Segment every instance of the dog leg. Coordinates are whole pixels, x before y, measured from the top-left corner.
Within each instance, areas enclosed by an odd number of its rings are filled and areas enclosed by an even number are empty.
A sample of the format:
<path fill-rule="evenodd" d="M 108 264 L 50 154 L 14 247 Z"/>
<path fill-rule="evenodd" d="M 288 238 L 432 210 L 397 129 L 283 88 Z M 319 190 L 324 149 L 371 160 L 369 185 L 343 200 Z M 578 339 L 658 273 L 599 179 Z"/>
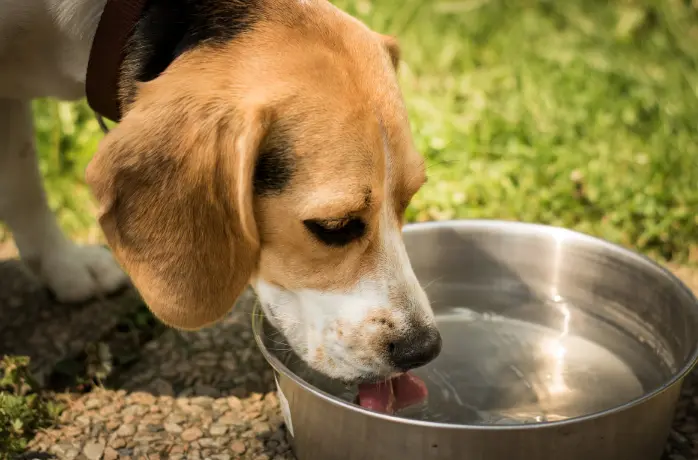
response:
<path fill-rule="evenodd" d="M 6 223 L 12 232 L 21 257 L 41 280 L 54 292 L 60 302 L 77 302 L 87 300 L 99 294 L 107 294 L 115 291 L 125 285 L 127 278 L 107 249 L 97 246 L 76 246 L 64 235 L 47 203 L 35 149 L 32 113 L 30 102 L 0 99 L 0 219 Z"/>

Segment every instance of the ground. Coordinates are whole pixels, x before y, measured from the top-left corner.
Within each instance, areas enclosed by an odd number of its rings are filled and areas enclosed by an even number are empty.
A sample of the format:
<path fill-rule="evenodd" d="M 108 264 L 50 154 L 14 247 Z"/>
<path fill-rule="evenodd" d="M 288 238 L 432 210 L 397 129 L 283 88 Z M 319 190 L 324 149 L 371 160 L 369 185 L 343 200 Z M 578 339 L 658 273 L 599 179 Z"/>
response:
<path fill-rule="evenodd" d="M 249 325 L 253 296 L 249 293 L 242 298 L 233 313 L 214 327 L 195 333 L 186 333 L 145 325 L 152 337 L 142 337 L 144 327 L 136 325 L 141 305 L 138 296 L 129 290 L 117 296 L 79 306 L 58 305 L 14 262 L 0 263 L 0 338 L 0 354 L 29 355 L 33 360 L 32 370 L 44 387 L 56 391 L 50 396 L 65 407 L 55 426 L 41 431 L 31 440 L 23 458 L 45 458 L 38 454 L 49 454 L 58 459 L 207 459 L 292 459 L 283 428 L 270 369 L 255 346 Z M 105 376 L 98 385 L 86 382 L 89 377 L 99 376 L 101 371 Z"/>
<path fill-rule="evenodd" d="M 427 157 L 429 181 L 408 209 L 408 219 L 495 218 L 554 224 L 593 234 L 641 252 L 673 268 L 694 290 L 698 288 L 698 141 L 698 47 L 698 0 L 569 0 L 561 3 L 548 0 L 335 0 L 336 4 L 382 32 L 398 35 L 404 56 L 399 73 L 418 149 Z M 32 451 L 53 452 L 57 458 L 218 458 L 290 458 L 268 370 L 249 336 L 249 297 L 222 324 L 198 333 L 175 333 L 156 322 L 132 290 L 82 306 L 59 306 L 14 262 L 11 235 L 0 229 L 0 293 L 0 354 L 28 354 L 41 385 L 66 404 L 59 423 L 32 436 L 32 430 L 21 430 Z M 94 220 L 94 204 L 84 184 L 83 171 L 102 135 L 86 104 L 40 100 L 34 106 L 42 169 L 51 201 L 65 231 L 81 242 L 103 242 Z M 698 458 L 698 378 L 692 376 L 684 389 L 666 456 L 674 460 Z"/>
<path fill-rule="evenodd" d="M 38 359 L 34 372 L 43 376 L 44 385 L 58 390 L 54 398 L 66 406 L 56 425 L 40 431 L 31 441 L 23 459 L 46 458 L 90 460 L 138 459 L 243 460 L 294 459 L 289 447 L 274 389 L 272 372 L 253 342 L 250 326 L 250 311 L 254 298 L 249 292 L 229 316 L 218 325 L 196 333 L 183 333 L 168 329 L 155 329 L 155 337 L 141 338 L 136 326 L 127 324 L 142 307 L 133 292 L 70 309 L 56 304 L 12 262 L 0 264 L 0 318 L 14 318 L 21 300 L 40 307 L 40 312 L 26 314 L 24 340 L 15 341 L 13 334 L 22 329 L 20 324 L 0 321 L 0 337 L 11 337 L 0 344 L 0 352 L 27 353 Z M 687 378 L 678 406 L 674 426 L 667 444 L 664 460 L 690 460 L 698 458 L 698 371 Z M 112 364 L 111 374 L 98 386 L 86 385 L 72 378 L 86 374 L 85 364 L 106 367 Z M 95 343 L 101 343 L 114 354 L 110 357 L 79 356 L 77 352 Z M 679 276 L 698 293 L 698 271 L 672 267 Z M 134 357 L 127 356 L 132 343 L 138 344 Z M 40 452 L 54 457 L 40 457 Z M 59 391 L 67 386 L 71 392 Z M 109 326 L 99 327 L 105 320 Z"/>

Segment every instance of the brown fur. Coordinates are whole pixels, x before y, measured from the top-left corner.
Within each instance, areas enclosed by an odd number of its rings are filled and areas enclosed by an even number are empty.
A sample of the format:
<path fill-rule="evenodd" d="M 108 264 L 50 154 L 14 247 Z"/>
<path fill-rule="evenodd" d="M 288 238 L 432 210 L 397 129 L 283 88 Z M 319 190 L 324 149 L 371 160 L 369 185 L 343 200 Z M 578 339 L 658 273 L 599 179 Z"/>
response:
<path fill-rule="evenodd" d="M 308 9 L 295 1 L 267 0 L 265 15 L 252 32 L 223 46 L 202 46 L 182 55 L 159 78 L 139 86 L 134 102 L 128 107 L 122 122 L 105 138 L 87 170 L 87 178 L 100 205 L 100 221 L 111 248 L 155 314 L 166 323 L 184 329 L 200 328 L 220 318 L 228 311 L 253 275 L 289 289 L 343 290 L 355 284 L 359 277 L 375 269 L 379 234 L 379 211 L 385 199 L 394 210 L 394 225 L 399 227 L 407 203 L 424 181 L 423 160 L 415 151 L 395 72 L 400 55 L 396 40 L 376 33 L 328 4 L 319 3 Z M 260 146 L 274 128 L 285 136 L 294 153 L 294 172 L 290 184 L 279 195 L 254 196 L 251 184 Z M 312 237 L 302 223 L 303 219 L 337 219 L 349 214 L 362 217 L 369 226 L 364 238 L 343 248 L 328 248 Z M 386 163 L 386 145 L 390 159 L 390 175 Z"/>

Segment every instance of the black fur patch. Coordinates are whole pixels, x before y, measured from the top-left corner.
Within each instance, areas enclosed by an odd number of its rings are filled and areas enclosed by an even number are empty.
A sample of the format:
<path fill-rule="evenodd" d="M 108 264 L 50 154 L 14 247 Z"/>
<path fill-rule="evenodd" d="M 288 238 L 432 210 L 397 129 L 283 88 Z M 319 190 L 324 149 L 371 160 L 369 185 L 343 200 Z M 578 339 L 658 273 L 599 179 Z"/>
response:
<path fill-rule="evenodd" d="M 125 100 L 121 101 L 122 107 L 131 103 L 135 95 L 135 83 L 152 80 L 162 73 L 178 56 L 198 45 L 203 44 L 215 45 L 224 43 L 251 29 L 257 20 L 260 12 L 260 0 L 148 0 L 141 18 L 137 23 L 125 49 L 125 58 L 121 69 L 120 88 Z"/>
<path fill-rule="evenodd" d="M 136 25 L 126 47 L 120 78 L 120 89 L 122 109 L 132 103 L 135 97 L 136 83 L 154 80 L 180 55 L 197 46 L 223 44 L 252 29 L 261 14 L 261 0 L 148 0 L 142 16 Z M 254 179 L 254 192 L 261 197 L 280 193 L 290 182 L 295 167 L 293 151 L 290 143 L 283 134 L 274 130 L 264 143 L 256 163 Z"/>
<path fill-rule="evenodd" d="M 264 142 L 256 162 L 253 185 L 255 195 L 262 196 L 269 196 L 278 194 L 284 190 L 290 182 L 295 169 L 295 159 L 291 144 L 287 137 L 282 134 L 273 132 Z"/>

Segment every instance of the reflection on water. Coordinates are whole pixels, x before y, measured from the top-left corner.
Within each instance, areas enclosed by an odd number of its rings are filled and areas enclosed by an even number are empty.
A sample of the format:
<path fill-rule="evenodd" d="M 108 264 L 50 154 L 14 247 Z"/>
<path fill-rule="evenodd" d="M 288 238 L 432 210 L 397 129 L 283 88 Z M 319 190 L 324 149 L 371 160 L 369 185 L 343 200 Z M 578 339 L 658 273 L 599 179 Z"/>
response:
<path fill-rule="evenodd" d="M 660 385 L 670 373 L 670 367 L 646 345 L 647 338 L 635 338 L 601 320 L 589 316 L 560 297 L 555 295 L 551 300 L 534 306 L 528 305 L 520 311 L 554 310 L 546 326 L 489 312 L 487 308 L 441 307 L 436 314 L 444 344 L 442 353 L 433 363 L 412 372 L 426 382 L 430 397 L 421 404 L 402 410 L 398 416 L 428 421 L 465 424 L 515 424 L 562 420 L 601 411 L 626 402 Z M 286 360 L 292 371 L 321 389 L 349 401 L 356 398 L 356 389 L 330 381 L 309 370 L 297 358 Z"/>

